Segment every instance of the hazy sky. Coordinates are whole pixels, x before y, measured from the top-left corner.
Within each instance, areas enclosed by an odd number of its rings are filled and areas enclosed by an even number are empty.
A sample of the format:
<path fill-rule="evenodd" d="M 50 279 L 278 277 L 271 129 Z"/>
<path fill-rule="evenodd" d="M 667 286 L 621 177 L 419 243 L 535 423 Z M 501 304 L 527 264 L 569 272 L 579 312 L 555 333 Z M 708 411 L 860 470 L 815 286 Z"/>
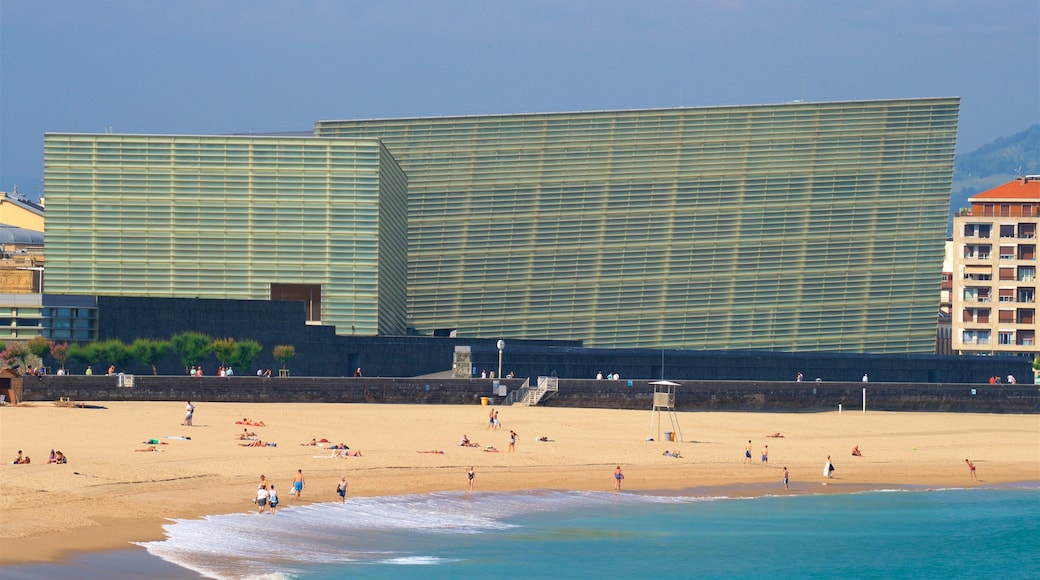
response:
<path fill-rule="evenodd" d="M 1040 121 L 1040 0 L 601 0 L 597 1 L 415 0 L 242 0 L 110 1 L 0 0 L 0 189 L 36 195 L 42 185 L 44 132 L 99 132 L 189 134 L 308 130 L 320 119 L 565 111 L 887 98 L 957 96 L 962 98 L 958 152 L 965 152 Z"/>

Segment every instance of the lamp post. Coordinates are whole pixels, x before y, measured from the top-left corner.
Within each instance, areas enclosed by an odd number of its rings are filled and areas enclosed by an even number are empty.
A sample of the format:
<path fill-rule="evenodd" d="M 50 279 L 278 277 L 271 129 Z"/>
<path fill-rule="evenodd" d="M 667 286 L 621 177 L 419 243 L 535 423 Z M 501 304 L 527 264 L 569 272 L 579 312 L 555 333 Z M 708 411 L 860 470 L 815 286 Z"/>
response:
<path fill-rule="evenodd" d="M 501 339 L 497 341 L 497 346 L 499 354 L 498 359 L 498 378 L 501 379 L 502 377 L 502 354 L 505 344 Z"/>

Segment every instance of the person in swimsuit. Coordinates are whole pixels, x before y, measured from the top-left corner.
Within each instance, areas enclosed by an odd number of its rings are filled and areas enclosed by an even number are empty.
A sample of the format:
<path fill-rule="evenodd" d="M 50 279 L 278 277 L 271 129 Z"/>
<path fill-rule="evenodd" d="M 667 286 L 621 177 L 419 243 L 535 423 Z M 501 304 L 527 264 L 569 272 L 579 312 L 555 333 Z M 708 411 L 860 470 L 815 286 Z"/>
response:
<path fill-rule="evenodd" d="M 615 481 L 614 491 L 621 491 L 621 482 L 624 478 L 622 471 L 618 464 L 614 473 Z"/>
<path fill-rule="evenodd" d="M 746 463 L 751 464 L 752 460 L 751 449 L 751 440 L 748 440 L 747 444 L 745 447 L 745 454 L 743 462 L 748 462 Z"/>
<path fill-rule="evenodd" d="M 515 452 L 515 447 L 517 436 L 516 432 L 512 430 L 510 432 L 510 437 L 508 449 L 509 452 Z"/>
<path fill-rule="evenodd" d="M 967 459 L 965 459 L 967 465 L 969 469 L 969 476 L 972 481 L 977 481 L 976 467 L 975 467 L 974 463 Z"/>
<path fill-rule="evenodd" d="M 790 489 L 789 488 L 789 476 L 787 467 L 785 466 L 783 469 L 783 482 L 785 491 Z"/>
<path fill-rule="evenodd" d="M 473 491 L 475 475 L 474 468 L 473 466 L 469 466 L 467 474 L 468 480 L 468 491 L 471 492 Z"/>
<path fill-rule="evenodd" d="M 761 463 L 763 464 L 767 464 L 768 462 L 768 445 L 765 445 L 762 450 L 761 455 Z"/>
<path fill-rule="evenodd" d="M 299 469 L 297 474 L 294 479 L 293 484 L 293 488 L 291 494 L 295 497 L 296 501 L 300 499 L 304 485 L 304 478 L 302 474 L 302 469 Z"/>

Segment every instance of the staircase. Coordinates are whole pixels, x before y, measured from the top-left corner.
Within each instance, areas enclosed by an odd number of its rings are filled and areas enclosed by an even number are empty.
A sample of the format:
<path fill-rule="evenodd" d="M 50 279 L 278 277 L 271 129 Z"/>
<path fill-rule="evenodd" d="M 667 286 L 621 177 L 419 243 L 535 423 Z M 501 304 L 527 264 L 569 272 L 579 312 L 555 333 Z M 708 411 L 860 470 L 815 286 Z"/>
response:
<path fill-rule="evenodd" d="M 537 380 L 537 387 L 531 387 L 528 379 L 521 387 L 510 394 L 505 401 L 505 404 L 524 406 L 536 406 L 542 401 L 554 395 L 559 391 L 557 377 L 543 377 L 539 376 Z"/>

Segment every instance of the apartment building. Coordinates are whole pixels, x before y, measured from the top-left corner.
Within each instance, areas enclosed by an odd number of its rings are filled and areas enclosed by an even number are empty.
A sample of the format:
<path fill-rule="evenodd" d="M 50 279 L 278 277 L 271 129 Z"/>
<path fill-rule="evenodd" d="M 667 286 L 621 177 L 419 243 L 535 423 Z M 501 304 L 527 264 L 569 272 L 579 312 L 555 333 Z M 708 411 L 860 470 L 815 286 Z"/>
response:
<path fill-rule="evenodd" d="M 970 355 L 1015 354 L 1033 357 L 1040 351 L 1036 341 L 1037 330 L 1036 299 L 1038 286 L 1036 277 L 1037 259 L 1037 231 L 1040 220 L 1040 174 L 1023 177 L 970 198 L 970 210 L 963 211 L 954 218 L 953 351 Z"/>

